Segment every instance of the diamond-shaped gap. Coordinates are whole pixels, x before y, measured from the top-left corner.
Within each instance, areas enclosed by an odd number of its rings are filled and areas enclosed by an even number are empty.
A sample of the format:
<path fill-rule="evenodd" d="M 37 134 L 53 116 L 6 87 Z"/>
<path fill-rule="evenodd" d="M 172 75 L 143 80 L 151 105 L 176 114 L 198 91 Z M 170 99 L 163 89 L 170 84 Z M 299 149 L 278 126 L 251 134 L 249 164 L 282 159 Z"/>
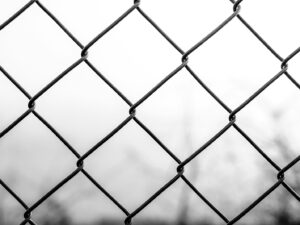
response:
<path fill-rule="evenodd" d="M 275 1 L 269 0 L 263 1 L 255 0 L 253 1 L 246 1 L 242 3 L 242 7 L 241 14 L 258 33 L 283 57 L 285 57 L 289 54 L 296 48 L 299 46 L 300 34 L 296 28 L 299 24 L 300 16 L 298 12 L 299 6 L 299 1 L 295 0 L 281 1 Z M 265 16 L 266 11 L 268 12 L 268 17 Z M 279 26 L 282 29 L 278 29 Z"/>
<path fill-rule="evenodd" d="M 155 0 L 151 1 L 142 1 L 141 7 L 174 41 L 186 51 L 214 29 L 233 13 L 231 3 L 221 0 L 213 0 L 205 2 L 195 0 L 183 1 L 184 0 L 178 1 L 166 0 L 164 1 Z"/>
<path fill-rule="evenodd" d="M 144 102 L 137 108 L 137 116 L 171 151 L 181 159 L 185 159 L 206 140 L 210 138 L 228 123 L 228 114 L 196 81 L 185 69 L 183 69 L 166 83 L 155 93 Z"/>
<path fill-rule="evenodd" d="M 14 74 L 15 79 L 29 91 L 29 93 L 34 94 L 42 88 L 78 59 L 80 55 L 80 52 L 78 48 L 68 37 L 43 11 L 34 4 L 21 15 L 19 19 L 14 21 L 7 27 L 1 31 L 0 42 L 1 53 L 0 57 L 1 63 L 11 74 Z"/>
<path fill-rule="evenodd" d="M 218 209 L 227 217 L 231 218 L 239 212 L 241 208 L 245 207 L 252 201 L 258 197 L 260 193 L 268 187 L 269 182 L 263 182 L 260 178 L 261 174 L 264 174 L 265 168 L 270 168 L 270 166 L 255 150 L 235 129 L 231 128 L 195 158 L 185 166 L 185 175 L 196 188 Z M 275 170 L 273 178 L 274 182 L 277 181 Z"/>
<path fill-rule="evenodd" d="M 28 100 L 23 93 L 18 90 L 2 73 L 0 70 L 0 103 L 1 107 L 0 114 L 0 132 L 10 125 L 13 122 L 21 115 L 27 110 L 27 104 Z"/>
<path fill-rule="evenodd" d="M 64 138 L 69 141 L 72 146 L 81 153 L 84 153 L 98 142 L 102 138 L 122 122 L 128 115 L 129 108 L 125 102 L 105 83 L 85 64 L 81 64 L 73 70 L 44 94 L 41 98 L 37 100 L 37 110 L 53 125 Z"/>
<path fill-rule="evenodd" d="M 176 164 L 172 158 L 163 151 L 158 144 L 133 121 L 128 123 L 128 124 L 85 160 L 85 164 L 87 171 L 109 191 L 125 207 L 130 211 L 134 209 L 147 199 L 153 193 L 171 178 L 176 170 Z"/>
<path fill-rule="evenodd" d="M 112 30 L 100 39 L 89 51 L 89 58 L 109 80 L 127 96 L 130 100 L 135 101 L 141 97 L 166 76 L 181 64 L 181 55 L 171 46 L 167 42 L 138 12 L 134 11 Z"/>
<path fill-rule="evenodd" d="M 272 77 L 280 71 L 280 65 L 277 59 L 270 54 L 267 49 L 263 47 L 255 37 L 237 20 L 233 20 L 218 33 L 201 46 L 193 53 L 190 56 L 190 65 L 203 81 L 204 82 L 227 104 L 231 107 L 235 107 L 242 103 L 243 101 Z"/>
<path fill-rule="evenodd" d="M 25 202 L 29 204 L 37 200 L 41 195 L 43 193 L 67 175 L 68 171 L 75 166 L 76 159 L 68 149 L 45 126 L 32 115 L 29 115 L 12 130 L 3 137 L 0 142 L 0 172 L 0 176 L 8 182 L 10 181 L 10 177 L 15 177 L 14 182 L 7 184 L 20 195 Z"/>
<path fill-rule="evenodd" d="M 23 219 L 23 215 L 25 210 L 21 204 L 9 193 L 0 185 L 0 224 L 19 224 Z M 15 177 L 12 173 L 8 180 L 8 183 L 12 183 L 16 182 L 17 177 Z"/>
<path fill-rule="evenodd" d="M 299 203 L 296 199 L 292 197 L 288 191 L 284 187 L 280 186 L 270 194 L 254 208 L 236 223 L 239 224 L 243 224 L 247 225 L 254 224 L 299 224 L 300 220 L 299 212 L 300 208 Z M 271 184 L 268 186 L 270 187 L 273 185 Z M 268 177 L 264 178 L 268 180 Z"/>
<path fill-rule="evenodd" d="M 115 0 L 105 1 L 91 0 L 87 0 L 83 2 L 79 1 L 65 0 L 66 1 L 54 0 L 47 0 L 42 2 L 81 42 L 86 44 L 117 19 L 122 14 L 129 8 L 133 5 L 133 0 Z M 79 15 L 85 15 L 83 16 L 77 16 Z"/>
<path fill-rule="evenodd" d="M 0 25 L 8 19 L 20 9 L 26 4 L 30 1 L 28 0 L 16 0 L 14 1 L 7 1 L 9 2 L 1 1 L 0 4 Z"/>
<path fill-rule="evenodd" d="M 81 173 L 79 173 L 59 189 L 31 213 L 38 224 L 101 224 L 105 221 L 113 219 L 120 225 L 126 216 L 113 202 L 109 199 Z"/>
<path fill-rule="evenodd" d="M 272 159 L 282 167 L 294 159 L 299 153 L 298 149 L 300 146 L 298 135 L 298 130 L 300 123 L 299 114 L 300 110 L 300 106 L 299 102 L 300 98 L 300 91 L 283 75 L 272 84 L 243 109 L 238 114 L 237 123 Z"/>
<path fill-rule="evenodd" d="M 181 179 L 179 179 L 174 183 L 166 190 L 162 193 L 145 208 L 133 218 L 133 223 L 142 224 L 160 224 L 159 221 L 162 224 L 222 224 L 224 223 L 220 217 L 202 201 L 190 187 Z"/>

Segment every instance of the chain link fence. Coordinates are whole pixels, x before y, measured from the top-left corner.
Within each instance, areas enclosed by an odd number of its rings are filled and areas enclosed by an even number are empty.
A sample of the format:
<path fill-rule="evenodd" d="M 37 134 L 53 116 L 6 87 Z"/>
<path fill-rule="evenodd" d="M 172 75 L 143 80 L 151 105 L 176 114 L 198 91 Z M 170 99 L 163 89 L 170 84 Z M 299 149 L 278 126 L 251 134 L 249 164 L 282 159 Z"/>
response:
<path fill-rule="evenodd" d="M 279 166 L 258 146 L 236 122 L 238 119 L 238 114 L 258 96 L 282 76 L 286 76 L 289 80 L 296 88 L 300 88 L 299 84 L 288 70 L 288 62 L 292 60 L 300 51 L 300 47 L 296 49 L 287 56 L 283 57 L 278 54 L 255 30 L 240 14 L 243 0 L 231 1 L 233 8 L 233 12 L 220 24 L 202 39 L 189 49 L 184 50 L 173 41 L 147 13 L 143 9 L 141 0 L 135 0 L 128 10 L 126 11 L 110 25 L 95 37 L 88 44 L 83 45 L 40 0 L 31 0 L 13 15 L 0 25 L 0 32 L 8 26 L 25 11 L 34 5 L 38 6 L 40 10 L 50 17 L 81 50 L 81 54 L 76 61 L 38 92 L 32 96 L 23 87 L 10 73 L 0 66 L 0 70 L 7 79 L 24 95 L 28 98 L 28 109 L 12 123 L 0 132 L 0 141 L 7 134 L 25 118 L 29 115 L 32 114 L 54 134 L 78 159 L 74 164 L 74 171 L 62 180 L 47 193 L 32 205 L 27 205 L 17 193 L 0 178 L 0 184 L 24 209 L 24 220 L 19 222 L 21 225 L 30 224 L 35 225 L 32 215 L 41 204 L 78 174 L 81 173 L 89 179 L 92 184 L 118 207 L 124 214 L 124 224 L 135 224 L 135 216 L 145 209 L 149 204 L 178 180 L 180 179 L 216 214 L 228 225 L 235 224 L 243 217 L 281 185 L 298 201 L 300 201 L 300 196 L 285 180 L 285 173 L 297 164 L 300 159 L 300 155 L 283 167 Z M 182 55 L 180 64 L 149 91 L 136 102 L 132 102 L 91 63 L 88 58 L 88 51 L 95 43 L 99 41 L 133 11 L 137 11 L 140 15 L 140 18 L 147 21 L 161 34 L 161 38 L 165 39 Z M 53 126 L 35 110 L 36 101 L 50 89 L 59 82 L 80 64 L 85 64 L 108 86 L 128 105 L 128 115 L 122 122 L 91 148 L 83 154 L 79 154 Z M 197 157 L 201 157 L 201 153 L 230 129 L 235 129 L 277 172 L 277 181 L 263 193 L 259 197 L 233 218 L 228 218 L 205 197 L 190 181 L 184 174 L 185 166 Z M 177 171 L 174 171 L 174 177 L 170 180 L 158 190 L 148 199 L 132 211 L 128 211 L 119 201 L 110 194 L 109 190 L 104 189 L 84 168 L 85 160 L 89 157 L 93 157 L 93 152 L 101 150 L 101 146 L 127 125 L 132 120 L 147 133 L 160 147 L 167 154 L 178 164 Z M 266 48 L 279 60 L 278 72 L 269 81 L 261 85 L 261 87 L 237 107 L 232 109 L 211 89 L 200 78 L 189 65 L 189 56 L 233 20 L 239 20 L 261 43 Z M 187 158 L 182 161 L 138 118 L 138 110 L 140 105 L 144 103 L 147 99 L 176 75 L 180 70 L 187 70 L 198 84 L 200 88 L 204 89 L 222 108 L 228 112 L 228 123 Z"/>

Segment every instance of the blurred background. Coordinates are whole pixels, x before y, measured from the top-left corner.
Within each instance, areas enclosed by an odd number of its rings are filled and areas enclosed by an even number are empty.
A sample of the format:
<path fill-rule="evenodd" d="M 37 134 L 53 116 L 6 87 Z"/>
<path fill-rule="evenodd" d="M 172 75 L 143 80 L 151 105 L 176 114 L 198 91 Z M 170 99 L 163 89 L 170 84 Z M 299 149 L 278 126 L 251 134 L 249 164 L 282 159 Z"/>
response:
<path fill-rule="evenodd" d="M 74 69 L 37 100 L 35 110 L 47 120 L 80 154 L 84 154 L 128 116 L 129 106 L 84 63 Z M 277 172 L 235 129 L 231 128 L 185 167 L 185 175 L 196 188 L 218 209 L 231 220 L 254 201 L 276 182 Z M 124 94 L 134 104 L 168 74 L 181 64 L 181 55 L 135 10 L 90 49 L 88 58 L 102 74 Z M 131 213 L 166 183 L 176 175 L 177 164 L 136 122 L 132 121 L 85 160 L 85 169 L 116 199 Z M 137 108 L 136 116 L 182 161 L 198 149 L 228 123 L 228 114 L 195 80 L 184 68 Z M 189 56 L 189 65 L 204 83 L 232 109 L 237 107 L 277 73 L 281 70 L 280 63 L 236 17 L 219 32 Z M 34 3 L 30 8 L 0 32 L 0 65 L 33 96 L 46 85 L 80 57 L 81 49 Z M 0 139 L 0 178 L 14 190 L 29 207 L 58 183 L 76 169 L 76 158 L 53 133 L 31 114 L 7 134 Z M 272 160 L 282 168 L 299 155 L 300 91 L 283 75 L 252 102 L 238 113 L 236 122 Z M 40 225 L 105 225 L 122 224 L 126 216 L 80 172 L 70 181 L 33 211 L 32 218 Z M 141 7 L 185 52 L 232 14 L 232 3 L 228 0 L 141 0 Z M 299 0 L 245 0 L 241 5 L 241 15 L 284 59 L 300 45 L 299 20 Z M 180 179 L 132 219 L 135 224 L 185 225 L 194 224 L 226 224 Z M 44 5 L 85 45 L 134 4 L 132 0 L 112 0 L 108 1 L 90 0 L 40 0 Z M 299 202 L 281 186 L 240 220 L 238 224 L 255 224 L 293 225 L 300 224 Z M 0 72 L 0 132 L 27 110 L 28 99 Z M 4 188 L 0 187 L 0 225 L 18 225 L 23 219 L 24 209 Z M 0 24 L 28 2 L 27 0 L 0 1 Z M 300 193 L 300 164 L 298 163 L 286 173 L 286 182 Z M 289 62 L 289 73 L 300 82 L 300 53 Z"/>

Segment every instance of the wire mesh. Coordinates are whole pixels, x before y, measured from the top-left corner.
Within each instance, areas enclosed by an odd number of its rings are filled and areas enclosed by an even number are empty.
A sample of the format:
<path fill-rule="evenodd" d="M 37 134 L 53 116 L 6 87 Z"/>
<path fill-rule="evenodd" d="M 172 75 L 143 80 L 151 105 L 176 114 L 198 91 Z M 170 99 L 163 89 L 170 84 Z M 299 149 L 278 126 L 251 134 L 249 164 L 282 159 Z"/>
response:
<path fill-rule="evenodd" d="M 81 50 L 81 54 L 76 61 L 38 92 L 32 96 L 24 89 L 22 85 L 15 80 L 13 76 L 0 65 L 0 70 L 9 81 L 24 95 L 28 98 L 28 109 L 8 126 L 0 132 L 0 140 L 25 118 L 31 113 L 54 134 L 78 159 L 74 164 L 75 170 L 66 177 L 32 205 L 28 205 L 0 178 L 0 184 L 24 209 L 24 220 L 19 224 L 38 224 L 32 220 L 32 213 L 46 200 L 54 193 L 80 173 L 87 177 L 92 184 L 118 207 L 124 214 L 124 224 L 134 224 L 134 217 L 138 214 L 155 199 L 162 193 L 175 183 L 178 179 L 182 179 L 187 186 L 216 214 L 227 224 L 235 224 L 243 217 L 281 185 L 297 200 L 300 201 L 300 196 L 285 180 L 285 173 L 299 162 L 300 155 L 282 168 L 275 163 L 236 123 L 239 112 L 249 105 L 258 96 L 276 81 L 280 76 L 286 76 L 289 80 L 296 88 L 300 88 L 299 84 L 288 71 L 288 62 L 294 58 L 300 51 L 300 46 L 286 57 L 281 57 L 255 30 L 240 14 L 242 0 L 235 1 L 230 0 L 233 6 L 233 12 L 220 24 L 202 39 L 193 46 L 187 50 L 181 49 L 159 26 L 142 8 L 142 2 L 139 0 L 135 0 L 128 10 L 126 11 L 111 24 L 95 37 L 86 45 L 82 44 L 60 21 L 40 0 L 31 0 L 18 11 L 0 25 L 0 32 L 4 29 L 29 8 L 36 5 L 58 25 L 64 32 Z M 161 36 L 165 39 L 182 55 L 180 64 L 149 91 L 144 94 L 139 100 L 133 103 L 90 62 L 88 58 L 88 50 L 104 36 L 108 33 L 133 11 L 137 11 L 143 19 L 149 22 Z M 71 71 L 81 64 L 85 64 L 128 105 L 129 115 L 116 127 L 90 149 L 81 155 L 66 140 L 50 123 L 35 110 L 36 101 Z M 230 129 L 235 129 L 277 172 L 277 181 L 241 212 L 233 218 L 228 218 L 205 197 L 189 180 L 184 174 L 184 167 L 197 157 L 219 138 Z M 174 171 L 174 177 L 170 180 L 158 190 L 148 199 L 140 205 L 133 211 L 129 211 L 94 179 L 84 168 L 85 159 L 92 157 L 93 153 L 99 149 L 106 142 L 127 125 L 130 121 L 134 121 L 141 128 L 178 164 L 177 171 Z M 189 56 L 234 19 L 238 19 L 279 61 L 281 63 L 277 73 L 269 81 L 265 83 L 240 105 L 234 109 L 229 108 L 219 96 L 204 83 L 189 65 Z M 180 70 L 187 70 L 198 84 L 200 88 L 204 89 L 222 108 L 228 112 L 228 124 L 220 130 L 189 156 L 185 160 L 181 161 L 138 117 L 138 110 L 139 106 L 177 74 Z"/>

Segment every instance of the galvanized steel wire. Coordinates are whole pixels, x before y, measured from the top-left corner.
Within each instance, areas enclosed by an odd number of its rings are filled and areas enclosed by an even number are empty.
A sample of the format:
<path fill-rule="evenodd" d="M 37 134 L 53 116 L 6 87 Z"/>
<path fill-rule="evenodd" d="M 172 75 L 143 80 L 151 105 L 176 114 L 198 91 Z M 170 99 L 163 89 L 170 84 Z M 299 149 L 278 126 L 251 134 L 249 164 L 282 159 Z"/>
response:
<path fill-rule="evenodd" d="M 281 185 L 296 199 L 300 202 L 300 196 L 285 180 L 285 173 L 299 162 L 300 155 L 282 168 L 275 163 L 247 134 L 247 133 L 236 124 L 238 113 L 242 110 L 271 85 L 281 76 L 286 76 L 295 87 L 300 89 L 300 85 L 288 71 L 288 62 L 292 60 L 300 51 L 300 46 L 285 57 L 280 56 L 255 30 L 240 14 L 242 2 L 243 0 L 234 1 L 230 0 L 233 5 L 233 12 L 219 25 L 202 39 L 189 49 L 184 50 L 176 44 L 142 8 L 142 1 L 135 0 L 131 6 L 118 18 L 110 25 L 95 37 L 88 44 L 83 45 L 60 21 L 40 0 L 31 0 L 18 11 L 0 25 L 0 32 L 8 26 L 25 11 L 33 5 L 36 5 L 57 24 L 72 41 L 81 49 L 81 53 L 76 61 L 43 88 L 34 95 L 32 97 L 13 76 L 0 65 L 0 70 L 3 74 L 28 100 L 28 109 L 3 130 L 0 133 L 0 140 L 26 117 L 31 114 L 33 115 L 53 133 L 77 158 L 77 162 L 74 162 L 74 171 L 62 180 L 37 201 L 32 205 L 28 205 L 22 200 L 22 196 L 18 195 L 0 178 L 0 184 L 24 209 L 24 220 L 19 224 L 38 224 L 32 220 L 32 215 L 36 209 L 54 193 L 77 175 L 81 173 L 89 179 L 92 184 L 93 184 L 124 213 L 124 224 L 134 224 L 134 217 L 162 193 L 172 185 L 179 179 L 183 180 L 187 186 L 227 224 L 235 224 L 244 216 L 271 193 Z M 133 103 L 90 62 L 88 58 L 88 51 L 97 42 L 134 11 L 139 12 L 141 18 L 147 21 L 182 55 L 180 64 L 149 91 L 136 102 Z M 91 148 L 81 156 L 64 137 L 43 117 L 37 112 L 35 108 L 37 100 L 63 78 L 69 74 L 74 68 L 83 63 L 87 65 L 99 78 L 99 82 L 104 81 L 128 106 L 129 114 L 122 122 Z M 188 179 L 184 174 L 184 170 L 185 166 L 197 157 L 219 138 L 230 129 L 235 129 L 277 172 L 277 181 L 263 193 L 245 209 L 233 218 L 228 218 L 205 197 Z M 99 151 L 102 145 L 127 125 L 129 121 L 133 121 L 139 126 L 178 164 L 177 171 L 174 171 L 174 177 L 157 191 L 148 199 L 139 206 L 133 211 L 129 211 L 94 179 L 84 168 L 85 159 L 92 156 L 95 151 Z M 279 61 L 278 72 L 269 81 L 264 84 L 236 108 L 232 109 L 204 83 L 189 65 L 189 56 L 234 19 L 238 19 Z M 180 70 L 186 70 L 194 79 L 199 84 L 199 88 L 204 89 L 228 114 L 228 123 L 205 143 L 183 161 L 181 161 L 138 117 L 138 107 L 167 82 L 175 76 Z"/>

